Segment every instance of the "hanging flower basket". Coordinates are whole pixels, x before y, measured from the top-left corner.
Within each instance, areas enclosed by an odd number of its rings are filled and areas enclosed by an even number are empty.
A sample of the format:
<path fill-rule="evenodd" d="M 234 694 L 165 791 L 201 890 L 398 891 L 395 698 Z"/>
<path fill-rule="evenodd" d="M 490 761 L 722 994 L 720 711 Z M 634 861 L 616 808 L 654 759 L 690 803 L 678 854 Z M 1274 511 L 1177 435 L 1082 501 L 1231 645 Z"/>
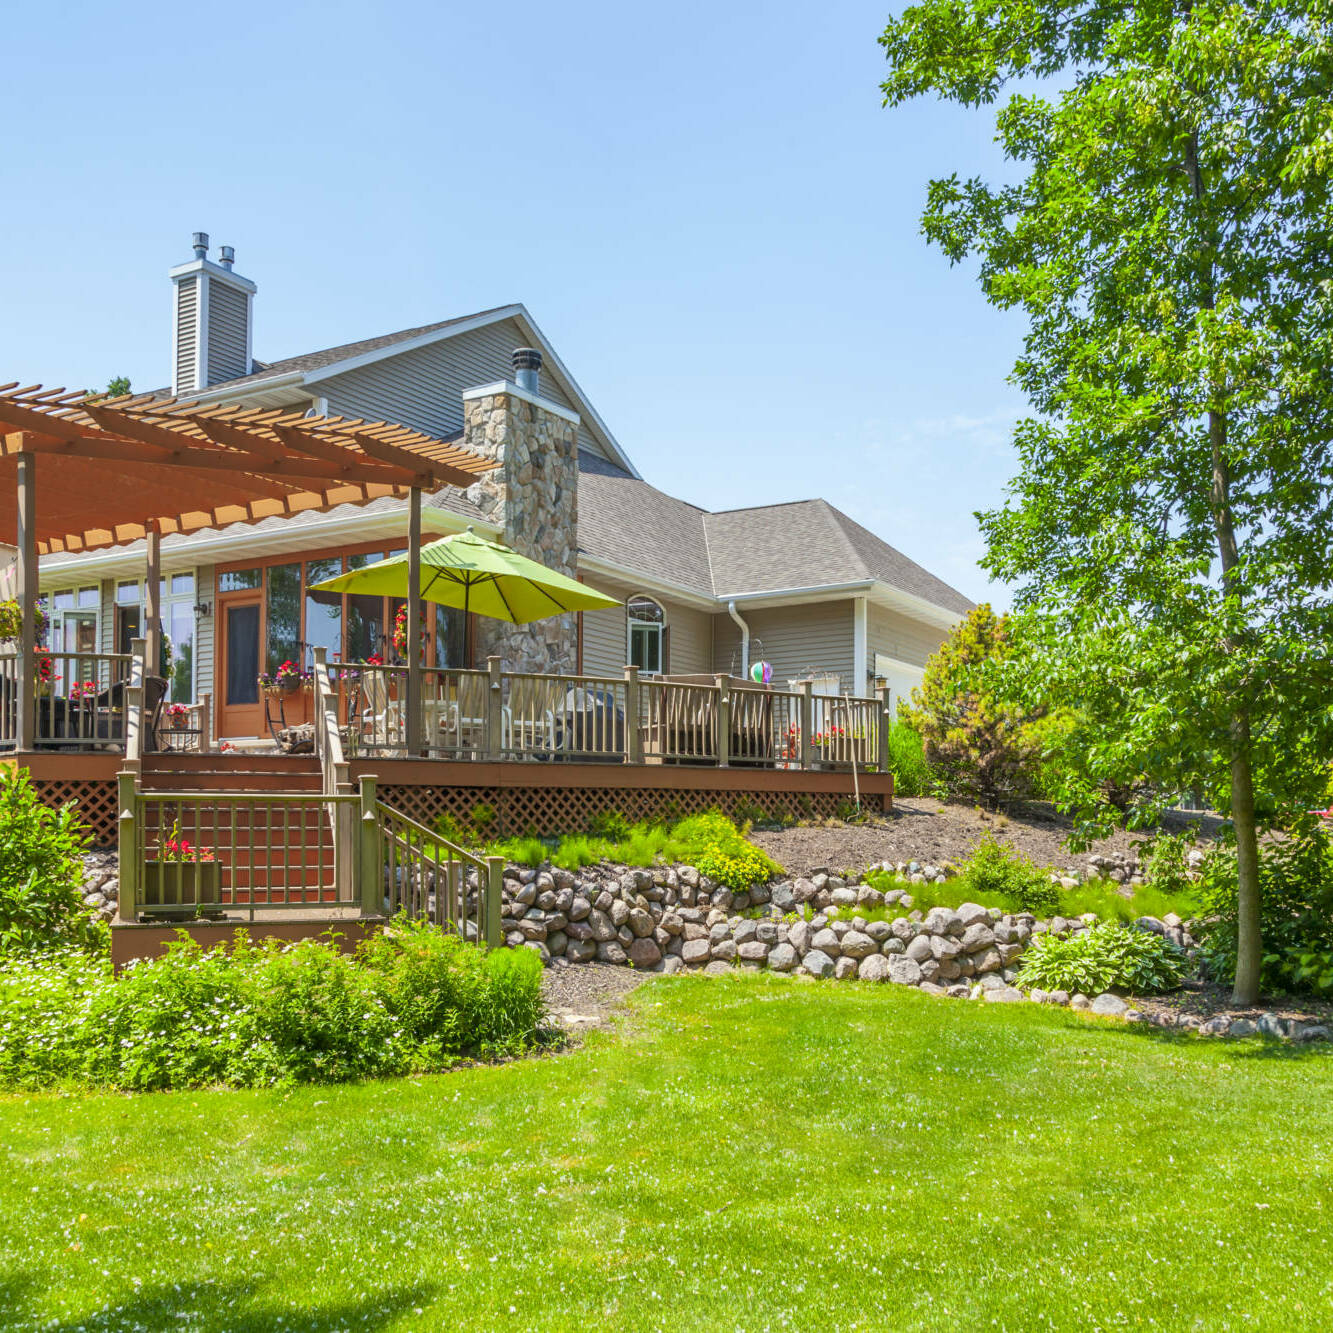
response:
<path fill-rule="evenodd" d="M 258 678 L 258 682 L 265 692 L 274 695 L 291 695 L 310 685 L 312 677 L 310 672 L 301 670 L 292 660 L 286 660 L 274 673 L 261 673 Z"/>

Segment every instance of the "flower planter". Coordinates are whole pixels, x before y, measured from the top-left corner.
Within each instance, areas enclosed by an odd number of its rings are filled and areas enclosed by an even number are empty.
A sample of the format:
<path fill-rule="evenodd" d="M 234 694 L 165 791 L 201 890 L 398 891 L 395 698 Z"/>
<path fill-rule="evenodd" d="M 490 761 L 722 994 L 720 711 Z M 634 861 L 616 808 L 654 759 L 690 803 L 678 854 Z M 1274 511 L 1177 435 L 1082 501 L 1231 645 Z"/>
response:
<path fill-rule="evenodd" d="M 151 915 L 186 919 L 199 915 L 200 907 L 216 907 L 221 901 L 221 863 L 216 861 L 174 861 L 145 861 L 141 889 L 141 901 L 144 912 Z"/>

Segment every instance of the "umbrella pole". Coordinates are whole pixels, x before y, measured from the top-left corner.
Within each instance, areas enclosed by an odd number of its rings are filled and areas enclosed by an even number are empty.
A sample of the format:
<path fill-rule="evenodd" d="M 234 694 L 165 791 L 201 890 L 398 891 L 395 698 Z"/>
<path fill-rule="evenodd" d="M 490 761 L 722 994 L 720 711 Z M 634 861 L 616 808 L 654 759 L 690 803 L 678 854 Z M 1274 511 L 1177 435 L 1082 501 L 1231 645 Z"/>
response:
<path fill-rule="evenodd" d="M 420 575 L 421 535 L 421 488 L 415 486 L 410 489 L 408 521 L 408 596 L 406 607 L 407 666 L 406 699 L 406 749 L 411 755 L 425 754 L 425 744 L 422 724 L 421 619 Z"/>

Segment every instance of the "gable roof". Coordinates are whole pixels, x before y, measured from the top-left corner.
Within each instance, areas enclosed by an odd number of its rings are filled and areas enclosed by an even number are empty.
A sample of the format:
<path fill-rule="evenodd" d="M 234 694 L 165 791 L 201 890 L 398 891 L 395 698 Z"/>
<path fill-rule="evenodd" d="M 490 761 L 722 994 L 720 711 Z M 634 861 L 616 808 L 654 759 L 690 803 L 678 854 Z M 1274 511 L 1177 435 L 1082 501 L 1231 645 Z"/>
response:
<path fill-rule="evenodd" d="M 511 318 L 518 323 L 528 341 L 543 352 L 544 369 L 553 372 L 589 430 L 597 437 L 618 465 L 637 478 L 637 469 L 523 304 L 510 304 L 268 363 L 254 363 L 260 367 L 249 374 L 213 384 L 193 396 L 200 401 L 231 397 L 247 391 L 259 392 L 268 387 L 314 386 L 324 379 L 373 362 L 453 337 L 471 330 Z"/>
<path fill-rule="evenodd" d="M 581 552 L 612 565 L 714 599 L 802 590 L 876 581 L 958 615 L 966 614 L 974 605 L 969 599 L 821 498 L 712 513 L 670 496 L 602 460 L 579 456 L 579 542 Z"/>

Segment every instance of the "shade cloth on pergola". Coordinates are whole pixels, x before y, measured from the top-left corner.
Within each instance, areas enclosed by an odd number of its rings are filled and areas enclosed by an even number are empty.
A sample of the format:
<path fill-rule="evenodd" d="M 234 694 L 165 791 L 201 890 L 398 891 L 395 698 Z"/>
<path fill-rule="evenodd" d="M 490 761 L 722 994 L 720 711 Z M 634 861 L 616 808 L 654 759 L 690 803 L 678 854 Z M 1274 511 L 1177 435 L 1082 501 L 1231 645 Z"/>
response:
<path fill-rule="evenodd" d="M 287 410 L 217 406 L 138 395 L 114 398 L 0 384 L 0 542 L 19 543 L 17 456 L 30 455 L 40 493 L 34 521 L 37 552 L 85 551 L 145 537 L 152 526 L 163 535 L 290 514 L 447 484 L 467 486 L 496 463 L 460 446 L 393 423 L 305 415 Z"/>

